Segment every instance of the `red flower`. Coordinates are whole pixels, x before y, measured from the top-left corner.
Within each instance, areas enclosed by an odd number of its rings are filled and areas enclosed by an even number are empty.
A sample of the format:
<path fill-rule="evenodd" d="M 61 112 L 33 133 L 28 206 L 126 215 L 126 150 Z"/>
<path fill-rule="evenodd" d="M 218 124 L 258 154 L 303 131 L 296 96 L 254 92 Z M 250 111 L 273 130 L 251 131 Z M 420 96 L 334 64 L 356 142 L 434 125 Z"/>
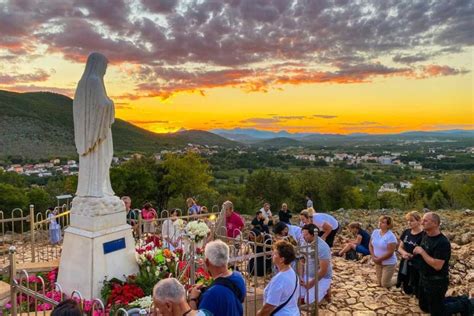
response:
<path fill-rule="evenodd" d="M 122 304 L 127 305 L 131 302 L 135 300 L 144 296 L 145 295 L 142 289 L 135 285 L 126 283 L 122 285 L 116 283 L 112 285 L 112 290 L 107 302 L 108 305 L 115 304 Z"/>

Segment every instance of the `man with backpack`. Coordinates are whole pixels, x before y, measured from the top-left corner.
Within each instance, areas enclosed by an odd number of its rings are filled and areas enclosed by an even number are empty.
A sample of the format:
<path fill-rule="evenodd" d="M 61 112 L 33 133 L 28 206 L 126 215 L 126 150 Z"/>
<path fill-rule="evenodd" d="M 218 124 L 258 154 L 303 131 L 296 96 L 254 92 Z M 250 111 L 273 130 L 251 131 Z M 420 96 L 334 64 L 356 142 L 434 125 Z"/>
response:
<path fill-rule="evenodd" d="M 204 309 L 209 311 L 215 315 L 238 316 L 243 316 L 243 304 L 246 294 L 246 288 L 244 279 L 240 273 L 236 271 L 228 271 L 229 252 L 229 248 L 225 243 L 220 240 L 216 240 L 207 244 L 205 248 L 205 263 L 208 271 L 214 280 L 210 287 L 205 289 L 200 286 L 193 287 L 189 296 L 190 306 L 194 309 Z"/>

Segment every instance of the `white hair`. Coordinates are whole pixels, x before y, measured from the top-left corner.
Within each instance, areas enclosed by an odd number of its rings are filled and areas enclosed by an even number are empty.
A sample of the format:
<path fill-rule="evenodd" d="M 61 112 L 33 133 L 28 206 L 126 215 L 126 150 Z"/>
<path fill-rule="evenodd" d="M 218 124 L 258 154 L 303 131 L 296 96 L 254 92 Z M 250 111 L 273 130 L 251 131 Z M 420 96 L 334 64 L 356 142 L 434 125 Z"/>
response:
<path fill-rule="evenodd" d="M 222 206 L 222 207 L 224 210 L 231 209 L 233 210 L 233 203 L 230 201 L 228 200 L 224 202 Z"/>
<path fill-rule="evenodd" d="M 168 278 L 160 280 L 154 287 L 153 292 L 153 299 L 161 301 L 169 300 L 176 303 L 185 298 L 185 288 L 177 279 L 173 278 Z"/>
<path fill-rule="evenodd" d="M 229 248 L 227 244 L 220 240 L 216 240 L 208 243 L 205 248 L 205 259 L 206 257 L 213 266 L 220 267 L 227 266 L 229 259 Z"/>

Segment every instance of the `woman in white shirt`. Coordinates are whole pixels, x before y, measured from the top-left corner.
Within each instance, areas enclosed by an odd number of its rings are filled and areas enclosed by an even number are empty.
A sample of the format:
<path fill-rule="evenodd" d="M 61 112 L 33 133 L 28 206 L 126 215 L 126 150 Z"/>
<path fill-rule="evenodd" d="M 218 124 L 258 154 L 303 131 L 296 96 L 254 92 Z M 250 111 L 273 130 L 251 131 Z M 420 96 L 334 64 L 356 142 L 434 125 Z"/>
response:
<path fill-rule="evenodd" d="M 265 316 L 269 315 L 284 316 L 296 316 L 301 314 L 298 307 L 299 287 L 299 280 L 297 274 L 290 266 L 296 257 L 295 249 L 290 243 L 284 240 L 280 240 L 274 244 L 272 260 L 278 269 L 279 272 L 274 276 L 264 290 L 264 306 L 257 312 L 257 316 Z"/>
<path fill-rule="evenodd" d="M 391 230 L 393 224 L 392 217 L 383 214 L 379 219 L 379 228 L 373 231 L 369 245 L 369 248 L 372 259 L 375 264 L 377 281 L 380 286 L 387 288 L 391 288 L 391 280 L 395 270 L 397 262 L 395 252 L 397 245 L 397 238 Z"/>
<path fill-rule="evenodd" d="M 180 246 L 181 240 L 181 236 L 180 227 L 177 227 L 178 213 L 178 209 L 173 209 L 170 213 L 170 217 L 163 222 L 162 227 L 162 235 L 165 242 L 165 247 L 169 248 L 170 250 L 174 250 Z"/>
<path fill-rule="evenodd" d="M 339 224 L 336 218 L 328 214 L 324 213 L 314 213 L 313 218 L 313 223 L 317 226 L 319 231 L 318 236 L 325 241 L 331 249 L 333 247 L 334 239 L 339 229 Z"/>

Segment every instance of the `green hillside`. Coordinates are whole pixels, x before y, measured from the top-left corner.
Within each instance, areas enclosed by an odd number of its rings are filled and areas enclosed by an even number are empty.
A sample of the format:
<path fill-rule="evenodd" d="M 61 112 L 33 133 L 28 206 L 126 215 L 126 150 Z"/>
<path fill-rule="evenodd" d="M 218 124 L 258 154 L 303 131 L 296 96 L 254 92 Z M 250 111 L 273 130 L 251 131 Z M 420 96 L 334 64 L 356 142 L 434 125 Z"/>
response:
<path fill-rule="evenodd" d="M 67 157 L 76 155 L 74 143 L 74 136 L 72 106 L 72 99 L 63 95 L 48 92 L 18 93 L 0 90 L 0 157 L 21 155 L 26 158 L 47 158 L 55 156 Z M 203 131 L 187 131 L 170 134 L 156 134 L 137 127 L 117 118 L 112 128 L 115 153 L 139 152 L 148 153 L 156 152 L 161 149 L 179 147 L 189 143 L 205 145 L 217 145 L 227 147 L 239 145 L 237 143 L 211 133 Z"/>

